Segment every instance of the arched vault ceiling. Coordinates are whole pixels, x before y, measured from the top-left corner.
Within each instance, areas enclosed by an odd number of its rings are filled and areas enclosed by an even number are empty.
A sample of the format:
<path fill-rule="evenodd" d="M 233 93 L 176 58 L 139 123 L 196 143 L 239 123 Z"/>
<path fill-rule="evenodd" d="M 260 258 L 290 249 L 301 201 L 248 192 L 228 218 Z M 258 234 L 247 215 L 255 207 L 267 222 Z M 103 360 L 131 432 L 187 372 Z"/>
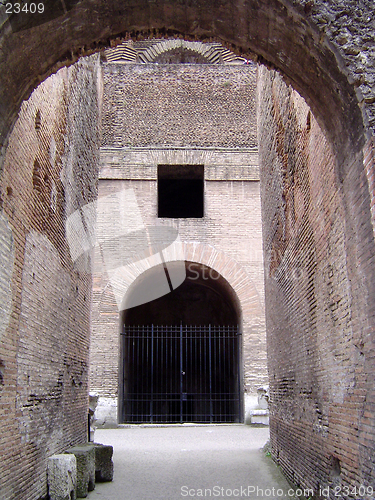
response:
<path fill-rule="evenodd" d="M 132 37 L 139 39 L 150 36 L 176 35 L 191 41 L 220 41 L 240 55 L 256 54 L 261 62 L 278 69 L 306 99 L 318 120 L 326 131 L 337 152 L 345 156 L 345 151 L 358 151 L 363 145 L 365 128 L 368 132 L 375 123 L 373 84 L 375 77 L 374 51 L 370 42 L 374 29 L 371 2 L 363 0 L 342 0 L 335 2 L 324 0 L 296 0 L 289 2 L 285 0 L 66 0 L 47 0 L 44 14 L 13 14 L 7 17 L 3 7 L 0 15 L 1 31 L 0 76 L 0 117 L 1 145 L 5 144 L 21 103 L 40 82 L 62 65 L 74 63 L 80 56 L 104 49 L 115 39 L 121 40 Z"/>

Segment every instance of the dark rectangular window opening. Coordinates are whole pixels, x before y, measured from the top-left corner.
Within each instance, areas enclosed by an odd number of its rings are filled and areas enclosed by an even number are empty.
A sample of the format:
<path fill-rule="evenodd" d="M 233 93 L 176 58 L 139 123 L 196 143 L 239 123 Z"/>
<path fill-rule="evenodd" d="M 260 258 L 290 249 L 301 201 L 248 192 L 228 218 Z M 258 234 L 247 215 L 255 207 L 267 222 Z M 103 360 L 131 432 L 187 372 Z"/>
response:
<path fill-rule="evenodd" d="M 158 165 L 158 218 L 204 218 L 204 165 Z"/>

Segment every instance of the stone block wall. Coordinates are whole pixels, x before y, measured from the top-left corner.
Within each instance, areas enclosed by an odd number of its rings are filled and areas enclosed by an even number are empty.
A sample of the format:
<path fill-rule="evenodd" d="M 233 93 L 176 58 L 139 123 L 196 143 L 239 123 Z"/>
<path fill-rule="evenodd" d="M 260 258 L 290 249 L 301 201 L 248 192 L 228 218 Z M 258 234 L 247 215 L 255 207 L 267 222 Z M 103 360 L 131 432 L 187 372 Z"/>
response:
<path fill-rule="evenodd" d="M 372 372 L 373 346 L 371 335 L 373 309 L 372 280 L 365 256 L 373 255 L 374 249 L 370 212 L 364 210 L 366 197 L 370 206 L 366 176 L 360 161 L 351 165 L 338 164 L 324 135 L 306 104 L 298 94 L 285 84 L 277 73 L 261 69 L 258 93 L 258 120 L 262 210 L 264 240 L 267 343 L 270 381 L 270 419 L 272 454 L 293 483 L 318 493 L 320 488 L 330 487 L 330 499 L 345 487 L 351 487 L 347 498 L 356 498 L 355 488 L 370 486 L 373 479 L 374 463 L 371 455 L 373 430 L 367 426 L 371 411 L 368 400 L 373 401 L 373 391 L 367 381 Z M 363 198 L 360 206 L 356 196 L 361 190 Z"/>
<path fill-rule="evenodd" d="M 2 299 L 2 318 L 0 328 L 0 400 L 1 422 L 0 445 L 0 500 L 38 499 L 47 497 L 46 473 L 48 457 L 72 445 L 87 441 L 88 387 L 89 305 L 91 298 L 91 276 L 74 267 L 66 237 L 65 220 L 73 211 L 96 196 L 98 129 L 97 56 L 68 69 L 64 69 L 41 84 L 23 105 L 10 138 L 1 179 L 1 212 L 0 221 L 2 265 L 0 283 Z"/>

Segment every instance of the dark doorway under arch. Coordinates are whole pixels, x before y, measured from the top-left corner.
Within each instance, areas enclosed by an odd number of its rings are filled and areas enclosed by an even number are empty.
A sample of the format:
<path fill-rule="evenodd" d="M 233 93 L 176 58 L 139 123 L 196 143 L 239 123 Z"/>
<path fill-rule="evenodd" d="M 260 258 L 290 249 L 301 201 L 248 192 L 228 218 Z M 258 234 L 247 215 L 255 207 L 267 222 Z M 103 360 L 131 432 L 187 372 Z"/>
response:
<path fill-rule="evenodd" d="M 119 421 L 125 423 L 180 423 L 187 422 L 218 423 L 242 421 L 241 368 L 241 350 L 240 311 L 238 301 L 229 284 L 215 271 L 201 264 L 186 262 L 186 279 L 178 288 L 158 299 L 123 311 L 121 315 L 121 356 L 119 398 Z M 153 269 L 135 287 L 132 292 L 139 294 L 139 287 L 147 289 L 163 272 Z"/>

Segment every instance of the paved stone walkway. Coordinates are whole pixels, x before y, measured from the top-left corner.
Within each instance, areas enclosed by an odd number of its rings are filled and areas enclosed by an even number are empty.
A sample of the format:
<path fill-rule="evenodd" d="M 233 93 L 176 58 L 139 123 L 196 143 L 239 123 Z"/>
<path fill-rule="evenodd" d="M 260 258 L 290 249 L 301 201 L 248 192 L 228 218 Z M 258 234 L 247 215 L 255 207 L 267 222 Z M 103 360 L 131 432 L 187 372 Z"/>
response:
<path fill-rule="evenodd" d="M 240 498 L 263 499 L 295 499 L 294 492 L 274 463 L 261 449 L 268 439 L 268 428 L 256 428 L 244 425 L 206 425 L 202 426 L 182 425 L 183 426 L 143 427 L 139 426 L 95 431 L 95 442 L 114 445 L 114 479 L 112 483 L 97 484 L 95 490 L 89 494 L 88 500 L 177 500 L 201 498 L 236 499 Z"/>

